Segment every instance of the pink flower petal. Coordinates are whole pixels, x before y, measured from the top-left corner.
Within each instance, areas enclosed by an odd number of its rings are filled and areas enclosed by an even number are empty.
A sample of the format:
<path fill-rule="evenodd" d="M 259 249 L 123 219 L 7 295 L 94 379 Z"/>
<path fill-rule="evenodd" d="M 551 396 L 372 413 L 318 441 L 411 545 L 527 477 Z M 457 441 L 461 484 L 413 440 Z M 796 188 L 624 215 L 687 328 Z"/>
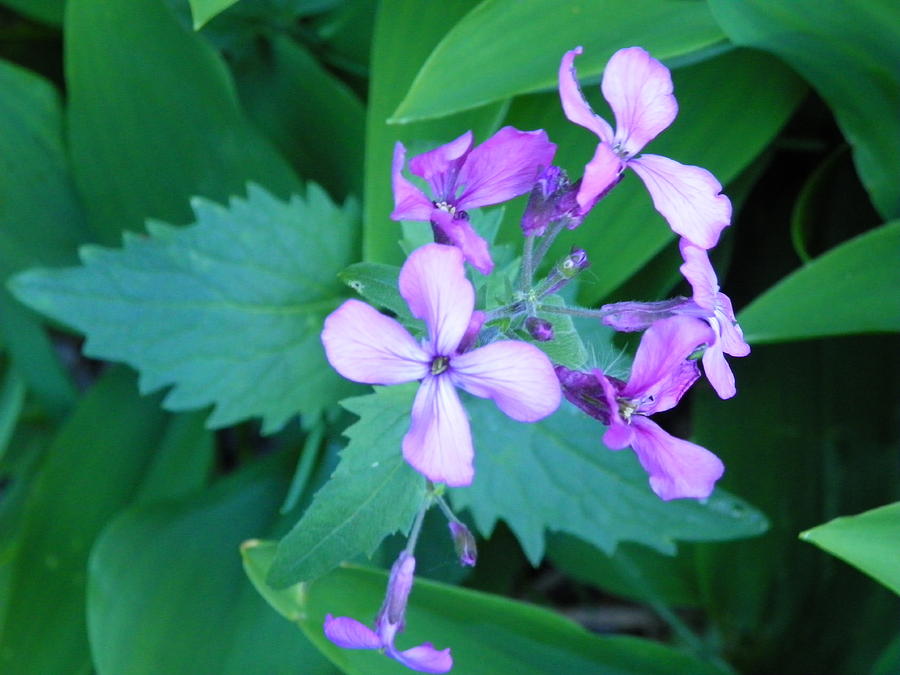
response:
<path fill-rule="evenodd" d="M 584 175 L 576 197 L 582 215 L 586 214 L 604 196 L 616 185 L 621 176 L 624 165 L 622 161 L 604 141 L 597 146 L 594 156 L 585 167 Z"/>
<path fill-rule="evenodd" d="M 727 196 L 720 194 L 722 186 L 709 171 L 695 166 L 684 165 L 662 156 L 646 154 L 628 161 L 628 166 L 638 173 L 651 195 L 655 208 L 668 222 L 672 230 L 700 248 L 709 249 L 715 246 L 722 230 L 730 224 L 732 212 L 731 203 Z"/>
<path fill-rule="evenodd" d="M 742 330 L 735 319 L 733 308 L 730 299 L 725 295 L 720 293 L 717 298 L 720 309 L 717 316 L 720 324 L 720 335 L 719 340 L 725 353 L 737 357 L 747 356 L 750 352 L 750 347 L 745 341 Z"/>
<path fill-rule="evenodd" d="M 685 239 L 680 239 L 679 246 L 684 262 L 680 268 L 682 274 L 691 286 L 693 290 L 693 300 L 698 306 L 711 312 L 714 310 L 719 289 L 717 277 L 705 249 L 695 246 Z"/>
<path fill-rule="evenodd" d="M 450 649 L 436 650 L 431 643 L 426 643 L 401 652 L 394 649 L 388 650 L 388 655 L 395 659 L 407 667 L 420 672 L 431 673 L 445 673 L 451 670 L 453 663 Z"/>
<path fill-rule="evenodd" d="M 703 366 L 707 378 L 719 397 L 723 399 L 731 398 L 736 394 L 735 379 L 731 369 L 724 356 L 721 346 L 718 342 L 706 348 L 702 358 Z"/>
<path fill-rule="evenodd" d="M 469 422 L 450 377 L 446 374 L 436 376 L 428 375 L 423 380 L 413 404 L 411 426 L 402 443 L 403 456 L 415 469 L 434 482 L 444 483 L 450 486 L 465 486 L 471 484 L 474 475 L 473 462 L 474 453 Z"/>
<path fill-rule="evenodd" d="M 457 184 L 464 187 L 456 206 L 462 210 L 501 203 L 531 190 L 541 172 L 551 164 L 556 150 L 556 145 L 550 142 L 544 130 L 522 131 L 509 126 L 501 129 L 490 138 L 473 149 L 468 155 L 459 173 Z"/>
<path fill-rule="evenodd" d="M 712 344 L 715 338 L 713 331 L 705 321 L 691 317 L 675 316 L 654 323 L 643 335 L 633 362 L 631 376 L 620 394 L 622 398 L 639 401 L 638 411 L 647 414 L 664 411 L 674 407 L 684 393 L 699 377 L 699 370 L 695 362 L 685 360 L 698 346 Z"/>
<path fill-rule="evenodd" d="M 450 366 L 452 379 L 456 384 L 475 396 L 492 399 L 505 414 L 516 420 L 524 422 L 535 422 L 553 413 L 558 407 L 561 400 L 560 386 L 551 362 L 541 350 L 525 342 L 511 341 L 499 341 L 452 358 Z"/>
<path fill-rule="evenodd" d="M 559 70 L 559 90 L 562 106 L 566 117 L 572 122 L 593 131 L 601 140 L 611 143 L 613 138 L 613 130 L 607 122 L 595 114 L 581 92 L 574 65 L 575 56 L 582 54 L 583 49 L 579 46 L 565 54 L 561 62 Z"/>
<path fill-rule="evenodd" d="M 422 379 L 429 370 L 431 358 L 398 322 L 381 314 L 369 305 L 351 298 L 326 318 L 321 338 L 329 363 L 345 378 L 361 383 L 389 385 Z"/>
<path fill-rule="evenodd" d="M 610 410 L 610 421 L 609 426 L 603 437 L 603 442 L 609 449 L 620 450 L 631 445 L 633 433 L 629 425 L 623 420 L 620 412 L 616 389 L 611 380 L 599 369 L 594 369 L 592 373 L 601 386 L 603 390 L 606 407 Z"/>
<path fill-rule="evenodd" d="M 432 189 L 434 197 L 438 200 L 454 200 L 457 184 L 457 175 L 471 148 L 473 140 L 473 133 L 469 131 L 453 141 L 410 159 L 410 169 L 412 173 L 426 180 Z"/>
<path fill-rule="evenodd" d="M 405 164 L 405 147 L 398 141 L 395 145 L 392 166 L 392 183 L 395 207 L 390 217 L 395 220 L 404 220 L 425 221 L 429 220 L 434 207 L 432 203 L 424 193 L 403 176 L 402 172 Z"/>
<path fill-rule="evenodd" d="M 494 265 L 487 242 L 474 231 L 467 217 L 457 217 L 445 211 L 435 210 L 432 214 L 431 223 L 456 247 L 462 252 L 465 260 L 483 274 L 488 275 L 493 271 Z"/>
<path fill-rule="evenodd" d="M 382 641 L 373 630 L 356 620 L 348 617 L 334 617 L 328 613 L 324 625 L 324 632 L 327 638 L 339 647 L 351 649 L 382 649 Z"/>
<path fill-rule="evenodd" d="M 601 86 L 604 96 L 611 106 L 616 118 L 616 134 L 612 144 L 620 147 L 630 156 L 637 154 L 645 145 L 673 122 L 678 113 L 678 105 L 672 93 L 673 89 L 670 71 L 641 47 L 631 47 L 617 51 L 606 65 Z"/>
<path fill-rule="evenodd" d="M 652 421 L 637 414 L 632 419 L 634 434 L 632 445 L 642 466 L 649 473 L 652 490 L 664 500 L 680 498 L 706 498 L 711 494 L 715 483 L 724 472 L 724 466 L 717 456 L 700 446 L 671 436 Z"/>
<path fill-rule="evenodd" d="M 414 251 L 403 265 L 399 277 L 399 291 L 408 304 L 413 315 L 424 320 L 427 326 L 434 355 L 448 356 L 456 350 L 466 330 L 474 308 L 474 289 L 465 276 L 463 256 L 459 248 L 438 244 L 427 244 Z"/>

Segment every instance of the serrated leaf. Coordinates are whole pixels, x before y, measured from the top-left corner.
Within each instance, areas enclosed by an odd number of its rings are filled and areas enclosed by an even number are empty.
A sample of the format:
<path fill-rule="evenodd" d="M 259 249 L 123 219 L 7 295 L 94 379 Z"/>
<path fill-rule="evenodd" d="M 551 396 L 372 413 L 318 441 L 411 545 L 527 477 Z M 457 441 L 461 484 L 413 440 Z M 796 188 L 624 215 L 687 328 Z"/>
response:
<path fill-rule="evenodd" d="M 408 530 L 425 497 L 425 480 L 406 463 L 401 454 L 401 440 L 409 427 L 411 403 L 415 385 L 378 388 L 374 394 L 343 401 L 343 406 L 361 418 L 344 433 L 351 440 L 341 454 L 341 461 L 331 479 L 315 496 L 312 504 L 297 524 L 280 542 L 268 579 L 272 586 L 281 589 L 297 582 L 315 579 L 344 561 L 363 554 L 370 556 L 381 541 L 390 534 Z"/>
<path fill-rule="evenodd" d="M 319 338 L 322 316 L 339 303 L 343 289 L 336 276 L 355 256 L 356 209 L 352 203 L 337 208 L 319 188 L 310 184 L 306 195 L 282 203 L 257 186 L 250 186 L 247 199 L 233 198 L 227 208 L 198 198 L 193 204 L 197 221 L 191 228 L 175 228 L 161 223 L 149 223 L 150 236 L 125 235 L 124 249 L 82 248 L 83 267 L 32 270 L 15 277 L 10 285 L 20 301 L 87 334 L 86 355 L 127 363 L 139 370 L 141 391 L 150 392 L 174 384 L 163 403 L 168 409 L 181 411 L 216 405 L 207 426 L 221 427 L 255 416 L 263 417 L 264 432 L 274 432 L 297 412 L 312 417 L 351 389 L 326 363 Z"/>
<path fill-rule="evenodd" d="M 885 585 L 896 593 L 900 594 L 900 565 L 897 554 L 897 545 L 900 540 L 900 501 L 853 516 L 838 518 L 801 533 L 800 538 L 814 544 L 863 571 Z"/>
<path fill-rule="evenodd" d="M 537 565 L 543 555 L 546 530 L 572 533 L 611 554 L 620 541 L 638 542 L 668 554 L 676 552 L 676 540 L 689 541 L 728 540 L 758 535 L 768 526 L 764 515 L 740 500 L 718 489 L 704 504 L 696 500 L 661 501 L 649 488 L 647 477 L 631 451 L 611 452 L 601 444 L 602 426 L 565 403 L 553 416 L 535 424 L 523 424 L 506 417 L 489 401 L 469 398 L 464 404 L 471 418 L 476 454 L 476 476 L 472 486 L 451 491 L 455 506 L 470 509 L 480 531 L 488 536 L 499 518 L 509 523 L 530 560 Z"/>
<path fill-rule="evenodd" d="M 583 366 L 587 360 L 588 355 L 585 346 L 576 330 L 571 316 L 562 314 L 538 311 L 538 317 L 548 321 L 552 324 L 554 332 L 554 339 L 547 342 L 540 342 L 529 337 L 527 340 L 546 353 L 553 362 L 567 367 L 571 369 L 577 369 Z M 540 300 L 542 304 L 560 307 L 566 307 L 564 299 L 557 294 Z"/>
<path fill-rule="evenodd" d="M 843 243 L 787 276 L 752 302 L 738 317 L 749 342 L 774 342 L 797 339 L 871 332 L 900 331 L 900 221 L 894 221 Z"/>
<path fill-rule="evenodd" d="M 360 262 L 352 265 L 340 273 L 339 277 L 351 288 L 374 305 L 389 310 L 406 322 L 414 321 L 406 302 L 399 293 L 398 283 L 400 268 L 395 266 L 378 263 Z"/>

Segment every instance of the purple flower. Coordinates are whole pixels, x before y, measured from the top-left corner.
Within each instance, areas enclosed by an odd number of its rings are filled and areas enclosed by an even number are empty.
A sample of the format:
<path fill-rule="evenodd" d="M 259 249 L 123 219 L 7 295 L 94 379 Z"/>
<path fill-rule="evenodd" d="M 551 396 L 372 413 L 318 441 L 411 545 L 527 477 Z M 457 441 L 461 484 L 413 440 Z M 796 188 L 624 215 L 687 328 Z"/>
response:
<path fill-rule="evenodd" d="M 521 221 L 521 226 L 525 236 L 543 236 L 549 225 L 555 222 L 564 221 L 567 228 L 575 229 L 583 220 L 576 197 L 580 185 L 571 183 L 565 171 L 559 167 L 550 166 L 543 171 L 532 188 L 526 208 Z"/>
<path fill-rule="evenodd" d="M 431 480 L 453 486 L 469 485 L 473 478 L 473 449 L 468 419 L 455 390 L 458 386 L 479 397 L 492 399 L 505 414 L 518 421 L 534 422 L 551 414 L 558 406 L 562 395 L 552 366 L 545 354 L 532 345 L 517 341 L 498 341 L 467 352 L 459 347 L 473 343 L 473 335 L 485 318 L 474 310 L 474 289 L 465 276 L 463 255 L 458 248 L 430 243 L 411 253 L 399 275 L 399 289 L 414 316 L 425 321 L 429 338 L 420 344 L 397 322 L 359 300 L 347 300 L 325 320 L 322 339 L 329 362 L 342 376 L 361 383 L 389 385 L 418 380 L 422 381 L 413 405 L 411 427 L 402 441 L 403 456 L 416 469 Z"/>
<path fill-rule="evenodd" d="M 486 141 L 473 149 L 473 136 L 470 130 L 452 142 L 412 158 L 409 171 L 426 181 L 433 196 L 432 200 L 402 175 L 406 151 L 399 141 L 395 146 L 392 169 L 395 208 L 391 215 L 394 220 L 428 221 L 432 224 L 437 242 L 452 244 L 461 249 L 467 261 L 484 274 L 491 274 L 493 264 L 487 244 L 471 227 L 466 210 L 500 203 L 530 191 L 541 171 L 551 164 L 557 145 L 550 143 L 544 130 L 524 132 L 511 127 L 504 127 Z"/>
<path fill-rule="evenodd" d="M 563 109 L 569 120 L 594 132 L 600 139 L 595 155 L 587 165 L 577 199 L 584 214 L 617 182 L 625 167 L 629 167 L 637 173 L 649 191 L 655 207 L 675 232 L 701 248 L 710 249 L 717 243 L 721 230 L 731 223 L 731 202 L 721 191 L 721 185 L 710 172 L 699 167 L 684 165 L 662 156 L 647 154 L 636 157 L 643 147 L 673 122 L 678 111 L 669 70 L 640 47 L 621 49 L 610 58 L 603 75 L 602 91 L 615 116 L 616 130 L 594 113 L 579 88 L 574 67 L 574 57 L 582 53 L 582 48 L 578 47 L 564 54 L 559 71 L 559 88 Z"/>
<path fill-rule="evenodd" d="M 713 342 L 707 346 L 702 358 L 704 370 L 709 381 L 719 396 L 724 399 L 734 396 L 736 392 L 734 376 L 723 354 L 742 358 L 750 353 L 750 347 L 744 340 L 742 331 L 736 320 L 730 299 L 724 294 L 720 292 L 717 278 L 706 251 L 683 239 L 680 243 L 681 254 L 685 262 L 679 269 L 693 288 L 693 302 L 702 312 L 701 316 L 710 324 L 715 336 Z"/>
<path fill-rule="evenodd" d="M 395 636 L 404 629 L 405 615 L 408 599 L 414 581 L 415 557 L 404 551 L 400 555 L 391 570 L 386 597 L 376 619 L 374 631 L 357 620 L 347 617 L 333 617 L 330 613 L 325 617 L 324 630 L 326 637 L 339 647 L 351 649 L 383 649 L 386 655 L 411 669 L 427 673 L 447 673 L 453 665 L 450 649 L 437 650 L 429 642 L 400 652 L 394 645 Z"/>
<path fill-rule="evenodd" d="M 691 317 L 675 316 L 654 323 L 643 335 L 635 357 L 628 382 L 609 377 L 599 370 L 583 373 L 557 367 L 557 372 L 567 399 L 596 419 L 609 426 L 603 437 L 604 445 L 615 450 L 631 446 L 650 478 L 650 484 L 655 493 L 664 500 L 679 498 L 707 498 L 724 470 L 721 461 L 705 448 L 670 435 L 649 418 L 653 414 L 668 410 L 675 406 L 689 387 L 699 378 L 699 370 L 695 361 L 687 359 L 697 348 L 712 341 L 714 337 L 707 323 Z"/>

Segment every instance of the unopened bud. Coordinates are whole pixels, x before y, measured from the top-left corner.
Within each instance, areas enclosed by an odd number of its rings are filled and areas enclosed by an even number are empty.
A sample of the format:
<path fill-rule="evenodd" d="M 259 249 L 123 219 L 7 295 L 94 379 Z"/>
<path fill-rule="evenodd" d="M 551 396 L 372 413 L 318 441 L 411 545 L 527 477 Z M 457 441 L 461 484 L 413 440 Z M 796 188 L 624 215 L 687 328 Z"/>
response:
<path fill-rule="evenodd" d="M 582 221 L 576 199 L 577 187 L 572 185 L 565 171 L 557 166 L 551 166 L 543 171 L 532 189 L 521 223 L 525 236 L 543 236 L 549 224 L 565 219 L 569 229 L 576 227 Z"/>
<path fill-rule="evenodd" d="M 580 271 L 589 267 L 590 263 L 587 253 L 584 249 L 577 248 L 573 248 L 568 256 L 561 260 L 558 266 L 560 272 L 564 277 L 569 278 L 574 277 Z"/>
<path fill-rule="evenodd" d="M 454 546 L 460 565 L 471 567 L 475 566 L 477 559 L 477 549 L 475 539 L 471 532 L 463 523 L 452 521 L 448 523 L 453 540 Z"/>
<path fill-rule="evenodd" d="M 529 334 L 536 340 L 542 342 L 550 341 L 554 339 L 554 330 L 552 324 L 547 320 L 537 317 L 527 317 L 525 323 L 525 327 Z"/>

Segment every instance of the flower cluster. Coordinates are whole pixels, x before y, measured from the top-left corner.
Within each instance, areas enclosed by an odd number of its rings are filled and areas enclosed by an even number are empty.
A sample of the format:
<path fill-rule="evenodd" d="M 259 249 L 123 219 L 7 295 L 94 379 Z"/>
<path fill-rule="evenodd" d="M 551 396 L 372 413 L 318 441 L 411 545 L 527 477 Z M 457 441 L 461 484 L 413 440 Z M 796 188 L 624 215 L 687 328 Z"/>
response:
<path fill-rule="evenodd" d="M 424 322 L 424 335 L 415 337 L 397 320 L 356 299 L 346 301 L 326 319 L 321 338 L 330 364 L 346 378 L 371 385 L 419 382 L 402 448 L 404 459 L 429 480 L 429 493 L 403 552 L 391 570 L 386 599 L 371 629 L 352 618 L 327 616 L 325 635 L 342 648 L 375 649 L 417 671 L 442 674 L 453 666 L 449 649 L 438 651 L 428 643 L 400 652 L 394 639 L 402 631 L 415 568 L 414 548 L 425 511 L 436 502 L 445 513 L 461 565 L 475 565 L 475 540 L 442 499 L 443 486 L 466 486 L 474 480 L 474 450 L 468 418 L 456 389 L 493 401 L 504 414 L 519 422 L 534 423 L 554 413 L 563 398 L 606 427 L 602 441 L 611 451 L 631 447 L 648 475 L 651 489 L 662 499 L 708 498 L 725 467 L 711 451 L 667 433 L 650 417 L 674 407 L 703 372 L 722 399 L 736 394 L 734 377 L 724 357 L 749 354 L 728 297 L 721 292 L 708 253 L 731 220 L 731 203 L 710 171 L 656 155 L 638 153 L 673 122 L 678 111 L 669 70 L 640 47 L 621 49 L 608 62 L 600 87 L 615 116 L 615 128 L 593 112 L 580 90 L 574 66 L 580 47 L 564 54 L 559 71 L 559 92 L 565 117 L 597 135 L 597 147 L 582 176 L 574 181 L 553 162 L 556 148 L 543 130 L 523 131 L 507 126 L 476 147 L 471 132 L 410 160 L 407 168 L 422 187 L 406 176 L 406 148 L 397 142 L 392 165 L 394 219 L 429 222 L 435 241 L 411 252 L 399 273 L 399 292 L 414 317 Z M 579 228 L 591 210 L 621 181 L 626 168 L 635 172 L 646 187 L 655 208 L 680 238 L 681 271 L 693 295 L 656 302 L 620 302 L 595 309 L 553 306 L 553 312 L 592 317 L 622 332 L 643 331 L 627 381 L 615 377 L 596 366 L 577 371 L 553 362 L 540 347 L 556 339 L 546 299 L 558 293 L 589 265 L 586 252 L 576 248 L 536 281 L 541 263 L 561 230 Z M 521 225 L 524 238 L 519 284 L 506 303 L 483 311 L 475 308 L 476 293 L 465 268 L 467 262 L 480 274 L 489 276 L 495 268 L 488 242 L 477 233 L 470 220 L 470 210 L 501 203 L 529 194 Z"/>

